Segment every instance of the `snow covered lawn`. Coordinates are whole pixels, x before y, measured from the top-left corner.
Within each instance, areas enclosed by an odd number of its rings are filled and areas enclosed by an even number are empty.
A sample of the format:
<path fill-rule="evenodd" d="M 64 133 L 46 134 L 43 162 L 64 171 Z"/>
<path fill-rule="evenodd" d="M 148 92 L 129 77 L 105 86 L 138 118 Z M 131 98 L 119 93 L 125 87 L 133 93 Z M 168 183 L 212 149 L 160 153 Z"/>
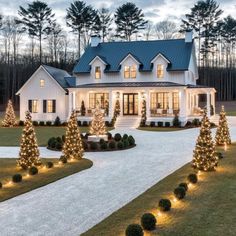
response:
<path fill-rule="evenodd" d="M 189 129 L 189 130 L 170 132 L 150 132 L 134 130 L 127 131 L 128 134 L 132 134 L 136 139 L 137 147 L 129 150 L 112 152 L 98 153 L 86 153 L 85 157 L 92 160 L 94 163 L 93 167 L 83 172 L 76 174 L 7 201 L 0 203 L 0 224 L 5 227 L 1 227 L 1 235 L 78 235 L 84 232 L 133 199 L 142 193 L 147 189 L 162 179 L 191 160 L 196 138 L 198 134 L 198 129 Z M 231 128 L 232 140 L 236 140 L 236 128 Z M 2 151 L 0 147 L 0 156 L 3 156 Z M 44 150 L 46 155 L 48 155 L 47 150 Z"/>

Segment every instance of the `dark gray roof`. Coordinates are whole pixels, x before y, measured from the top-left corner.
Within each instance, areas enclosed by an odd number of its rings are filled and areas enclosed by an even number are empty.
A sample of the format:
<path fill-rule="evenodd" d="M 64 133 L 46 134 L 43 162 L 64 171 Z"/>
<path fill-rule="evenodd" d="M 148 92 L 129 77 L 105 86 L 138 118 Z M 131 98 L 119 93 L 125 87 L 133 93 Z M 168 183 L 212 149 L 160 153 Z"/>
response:
<path fill-rule="evenodd" d="M 166 40 L 144 41 L 122 42 L 111 42 L 101 43 L 96 47 L 88 47 L 73 70 L 74 73 L 86 73 L 90 72 L 90 67 L 89 63 L 97 56 L 101 57 L 104 61 L 108 64 L 104 72 L 118 72 L 120 69 L 120 62 L 129 54 L 135 57 L 141 64 L 139 69 L 142 73 L 142 71 L 148 71 L 152 70 L 152 65 L 151 61 L 160 53 L 167 59 L 171 62 L 166 70 L 174 71 L 183 70 L 188 70 L 191 55 L 192 51 L 193 43 L 185 43 L 185 39 L 174 39 L 170 40 Z"/>
<path fill-rule="evenodd" d="M 209 86 L 201 85 L 196 85 L 188 84 L 187 87 L 190 88 L 211 88 Z"/>
<path fill-rule="evenodd" d="M 119 82 L 115 83 L 99 83 L 87 84 L 75 86 L 78 88 L 98 88 L 115 87 L 173 87 L 186 86 L 186 85 L 170 82 Z"/>
<path fill-rule="evenodd" d="M 71 80 L 73 80 L 74 77 L 71 77 L 69 73 L 64 70 L 49 66 L 45 65 L 42 65 L 47 72 L 58 82 L 61 87 L 65 89 L 69 87 L 70 87 L 70 83 L 67 82 L 70 81 L 69 77 L 70 78 L 72 78 Z M 76 84 L 74 82 L 74 85 L 72 81 L 73 86 Z M 66 78 L 68 79 L 65 79 Z"/>

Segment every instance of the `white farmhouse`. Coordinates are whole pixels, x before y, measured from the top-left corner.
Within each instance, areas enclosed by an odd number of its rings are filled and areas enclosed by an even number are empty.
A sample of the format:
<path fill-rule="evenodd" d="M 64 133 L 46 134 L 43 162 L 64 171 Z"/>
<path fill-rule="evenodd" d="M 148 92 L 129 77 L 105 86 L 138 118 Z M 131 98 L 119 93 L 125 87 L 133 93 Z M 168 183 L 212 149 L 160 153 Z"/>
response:
<path fill-rule="evenodd" d="M 34 120 L 41 121 L 55 120 L 56 116 L 66 121 L 71 111 L 75 109 L 78 114 L 78 120 L 85 121 L 91 120 L 92 112 L 96 105 L 99 104 L 101 108 L 107 110 L 106 120 L 112 120 L 116 101 L 120 101 L 121 113 L 116 124 L 122 125 L 123 124 L 134 126 L 140 122 L 142 102 L 145 98 L 147 106 L 147 123 L 153 121 L 172 122 L 175 115 L 178 115 L 183 125 L 187 121 L 195 118 L 199 118 L 201 110 L 199 106 L 199 94 L 205 94 L 206 100 L 206 106 L 209 116 L 214 113 L 215 107 L 215 89 L 203 86 L 197 85 L 198 73 L 196 61 L 194 41 L 192 39 L 192 32 L 187 32 L 184 39 L 161 40 L 149 41 L 115 42 L 109 42 L 101 43 L 98 36 L 92 37 L 90 47 L 88 47 L 77 64 L 74 68 L 72 77 L 65 71 L 55 68 L 43 65 L 36 71 L 17 93 L 20 97 L 20 119 L 24 121 L 24 115 L 26 110 L 30 110 Z M 81 114 L 81 106 L 83 100 L 85 107 L 85 114 Z"/>

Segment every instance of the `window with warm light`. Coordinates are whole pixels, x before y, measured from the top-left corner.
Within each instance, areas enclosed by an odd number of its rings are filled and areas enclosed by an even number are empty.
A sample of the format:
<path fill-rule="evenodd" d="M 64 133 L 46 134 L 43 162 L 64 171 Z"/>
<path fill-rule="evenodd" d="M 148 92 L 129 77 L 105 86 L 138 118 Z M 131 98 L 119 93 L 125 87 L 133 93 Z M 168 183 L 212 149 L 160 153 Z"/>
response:
<path fill-rule="evenodd" d="M 157 67 L 157 78 L 163 78 L 164 76 L 164 65 L 160 64 L 158 64 Z"/>
<path fill-rule="evenodd" d="M 53 113 L 53 101 L 51 100 L 47 100 L 47 112 L 49 113 Z"/>
<path fill-rule="evenodd" d="M 41 88 L 45 86 L 45 80 L 44 79 L 40 79 L 40 86 Z"/>
<path fill-rule="evenodd" d="M 124 69 L 124 78 L 136 78 L 137 70 L 136 71 L 136 66 L 134 65 L 130 66 L 125 66 Z"/>
<path fill-rule="evenodd" d="M 32 113 L 37 113 L 38 111 L 38 100 L 32 100 Z"/>
<path fill-rule="evenodd" d="M 179 93 L 177 92 L 173 92 L 172 95 L 173 96 L 172 99 L 173 104 L 172 107 L 173 105 L 173 110 L 179 110 Z"/>
<path fill-rule="evenodd" d="M 100 66 L 96 66 L 95 69 L 95 79 L 101 79 L 101 70 Z"/>
<path fill-rule="evenodd" d="M 100 107 L 100 108 L 104 109 L 106 106 L 106 104 L 109 100 L 109 93 L 90 93 L 89 96 L 89 108 L 95 108 L 98 103 Z"/>

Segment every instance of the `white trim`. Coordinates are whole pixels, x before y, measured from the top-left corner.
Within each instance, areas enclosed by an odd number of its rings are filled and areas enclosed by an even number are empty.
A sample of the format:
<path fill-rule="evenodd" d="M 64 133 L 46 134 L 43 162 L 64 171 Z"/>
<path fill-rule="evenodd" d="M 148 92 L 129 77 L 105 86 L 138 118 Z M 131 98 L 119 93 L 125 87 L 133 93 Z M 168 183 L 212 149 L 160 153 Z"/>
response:
<path fill-rule="evenodd" d="M 152 63 L 154 63 L 157 59 L 159 57 L 163 58 L 167 63 L 171 63 L 170 62 L 163 54 L 159 53 L 158 54 L 158 55 L 153 58 L 151 62 Z"/>
<path fill-rule="evenodd" d="M 120 63 L 120 65 L 123 64 L 124 61 L 129 57 L 131 57 L 136 63 L 140 65 L 141 63 L 136 59 L 132 56 L 133 55 L 129 53 Z"/>
<path fill-rule="evenodd" d="M 92 65 L 95 60 L 98 59 L 105 65 L 107 65 L 107 63 L 102 60 L 101 57 L 97 56 L 96 57 L 95 56 L 89 64 L 90 65 Z"/>
<path fill-rule="evenodd" d="M 61 86 L 50 74 L 44 67 L 45 66 L 41 65 L 39 67 L 33 74 L 25 83 L 18 91 L 16 94 L 16 95 L 20 95 L 21 92 L 26 85 L 34 78 L 35 74 L 37 74 L 40 69 L 43 68 L 43 69 L 46 73 L 55 83 L 56 84 L 60 87 L 61 91 L 62 89 L 64 93 L 65 91 L 65 95 L 66 93 L 65 89 L 61 87 Z"/>

